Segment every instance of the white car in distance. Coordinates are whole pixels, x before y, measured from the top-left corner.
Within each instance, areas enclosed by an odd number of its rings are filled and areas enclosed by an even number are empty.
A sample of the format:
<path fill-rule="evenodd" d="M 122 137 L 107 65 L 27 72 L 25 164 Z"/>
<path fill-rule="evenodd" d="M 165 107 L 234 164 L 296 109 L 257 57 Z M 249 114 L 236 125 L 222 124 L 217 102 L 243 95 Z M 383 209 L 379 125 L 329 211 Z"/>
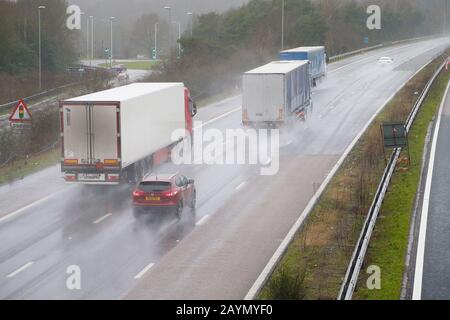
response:
<path fill-rule="evenodd" d="M 378 63 L 382 65 L 386 65 L 391 64 L 395 61 L 390 57 L 381 57 L 378 59 Z"/>

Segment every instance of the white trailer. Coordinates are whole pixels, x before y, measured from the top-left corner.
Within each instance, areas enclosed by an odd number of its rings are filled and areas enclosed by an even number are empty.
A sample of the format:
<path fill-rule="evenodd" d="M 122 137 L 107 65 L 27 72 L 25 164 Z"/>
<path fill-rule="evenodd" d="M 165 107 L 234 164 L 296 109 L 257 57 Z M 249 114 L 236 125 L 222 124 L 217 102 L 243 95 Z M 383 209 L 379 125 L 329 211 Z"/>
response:
<path fill-rule="evenodd" d="M 243 125 L 250 125 L 260 124 L 273 125 L 280 125 L 298 118 L 305 119 L 308 112 L 312 106 L 311 95 L 311 86 L 309 72 L 309 63 L 304 61 L 276 61 L 250 71 L 245 73 L 243 77 Z"/>
<path fill-rule="evenodd" d="M 196 113 L 195 106 L 190 98 L 188 89 L 184 87 L 183 83 L 136 83 L 125 86 L 99 92 L 67 100 L 60 103 L 61 121 L 61 141 L 62 151 L 61 168 L 67 182 L 72 183 L 99 184 L 118 184 L 122 182 L 134 182 L 140 179 L 145 172 L 168 155 L 172 146 L 177 143 L 172 135 L 177 129 L 185 129 L 184 133 L 174 138 L 178 141 L 184 139 L 187 135 L 192 133 L 192 116 Z"/>

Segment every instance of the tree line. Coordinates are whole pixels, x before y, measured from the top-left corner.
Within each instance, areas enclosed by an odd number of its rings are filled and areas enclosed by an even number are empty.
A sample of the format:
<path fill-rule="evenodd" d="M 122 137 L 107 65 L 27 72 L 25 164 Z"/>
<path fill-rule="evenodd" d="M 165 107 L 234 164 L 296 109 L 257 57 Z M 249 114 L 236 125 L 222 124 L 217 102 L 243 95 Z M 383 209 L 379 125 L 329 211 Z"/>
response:
<path fill-rule="evenodd" d="M 187 32 L 180 41 L 184 51 L 180 60 L 175 54 L 165 63 L 163 74 L 151 76 L 150 80 L 184 81 L 198 95 L 219 93 L 226 88 L 238 86 L 240 82 L 239 73 L 276 58 L 281 46 L 281 32 L 282 0 L 251 0 L 247 4 L 220 14 L 214 12 L 198 16 L 195 22 L 192 38 Z M 284 48 L 324 45 L 329 56 L 388 41 L 410 38 L 434 33 L 442 31 L 442 0 L 285 0 Z M 368 30 L 366 23 L 368 17 L 367 7 L 373 4 L 379 5 L 382 10 L 382 30 Z"/>
<path fill-rule="evenodd" d="M 39 29 L 38 20 L 38 5 L 47 7 L 41 11 L 41 37 L 42 59 L 43 69 L 50 71 L 56 71 L 66 67 L 69 64 L 75 62 L 76 52 L 74 44 L 74 32 L 70 32 L 66 27 L 66 12 L 67 4 L 65 0 L 41 0 L 37 2 L 32 0 L 19 0 L 15 2 L 0 0 L 0 72 L 13 73 L 31 72 L 37 69 L 38 65 L 38 56 L 39 48 L 38 33 Z"/>

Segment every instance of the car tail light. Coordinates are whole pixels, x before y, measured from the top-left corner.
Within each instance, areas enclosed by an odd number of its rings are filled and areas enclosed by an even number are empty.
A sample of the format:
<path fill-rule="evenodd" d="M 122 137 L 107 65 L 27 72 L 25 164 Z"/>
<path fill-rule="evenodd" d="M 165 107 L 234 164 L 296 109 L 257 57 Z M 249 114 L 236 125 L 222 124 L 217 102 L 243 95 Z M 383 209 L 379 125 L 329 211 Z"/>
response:
<path fill-rule="evenodd" d="M 133 191 L 133 197 L 140 197 L 144 195 L 146 193 L 141 190 L 137 189 Z"/>
<path fill-rule="evenodd" d="M 168 190 L 163 192 L 161 195 L 165 197 L 173 197 L 176 193 L 175 194 L 174 190 L 170 189 Z"/>

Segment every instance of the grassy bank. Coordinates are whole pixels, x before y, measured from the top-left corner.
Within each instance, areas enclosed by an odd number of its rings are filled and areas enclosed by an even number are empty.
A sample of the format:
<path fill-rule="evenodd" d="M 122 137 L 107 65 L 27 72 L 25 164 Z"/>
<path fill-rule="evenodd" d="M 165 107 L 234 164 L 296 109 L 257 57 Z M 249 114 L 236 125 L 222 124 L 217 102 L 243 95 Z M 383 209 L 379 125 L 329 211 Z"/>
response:
<path fill-rule="evenodd" d="M 380 126 L 381 122 L 398 121 L 405 121 L 418 96 L 413 93 L 422 91 L 431 76 L 445 57 L 441 57 L 425 68 L 405 85 L 399 93 L 388 104 L 375 120 L 350 153 L 324 192 L 321 198 L 301 228 L 260 294 L 259 299 L 336 299 L 357 239 L 385 167 L 385 163 L 380 133 Z M 385 244 L 379 250 L 384 250 L 392 244 Z M 410 186 L 411 190 L 415 191 L 415 186 Z"/>
<path fill-rule="evenodd" d="M 157 61 L 147 60 L 143 60 L 145 61 L 117 61 L 117 62 L 113 64 L 113 66 L 120 65 L 124 65 L 127 69 L 134 70 L 150 70 L 154 68 L 159 62 Z M 108 67 L 111 65 L 108 63 L 104 63 L 99 65 L 101 67 Z"/>
<path fill-rule="evenodd" d="M 443 71 L 432 87 L 430 93 L 421 109 L 411 130 L 409 139 L 412 164 L 407 172 L 397 171 L 394 176 L 380 212 L 380 217 L 378 221 L 366 256 L 365 265 L 378 265 L 382 271 L 382 290 L 368 290 L 365 285 L 368 275 L 361 273 L 354 299 L 399 299 L 401 292 L 405 258 L 407 248 L 410 225 L 413 208 L 420 177 L 425 139 L 429 125 L 439 108 L 445 89 L 450 78 L 450 73 Z"/>
<path fill-rule="evenodd" d="M 26 159 L 21 159 L 11 163 L 1 168 L 0 169 L 0 185 L 21 179 L 30 174 L 38 171 L 47 167 L 57 164 L 60 159 L 61 150 L 57 148 L 42 153 L 38 155 L 33 155 Z"/>

